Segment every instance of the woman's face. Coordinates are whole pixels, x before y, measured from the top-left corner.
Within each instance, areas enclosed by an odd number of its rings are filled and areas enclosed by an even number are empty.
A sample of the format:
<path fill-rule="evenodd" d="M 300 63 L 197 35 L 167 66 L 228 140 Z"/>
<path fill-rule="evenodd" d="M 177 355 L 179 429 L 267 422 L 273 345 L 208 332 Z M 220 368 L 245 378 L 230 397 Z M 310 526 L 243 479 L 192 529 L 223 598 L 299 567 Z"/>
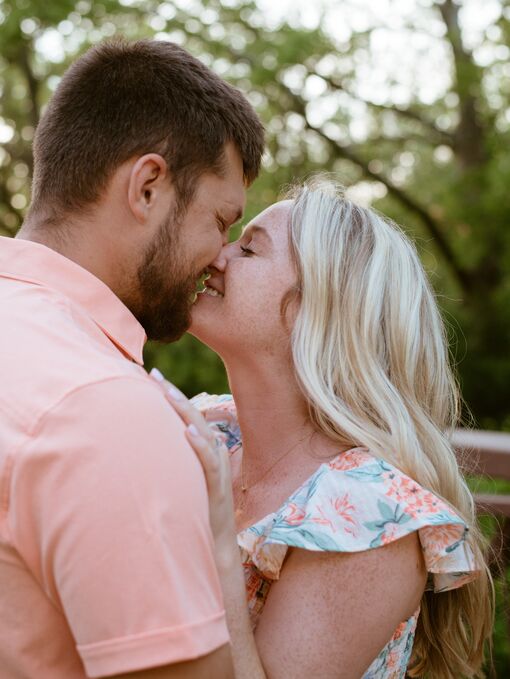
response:
<path fill-rule="evenodd" d="M 192 324 L 189 331 L 225 358 L 233 353 L 237 355 L 253 351 L 280 354 L 287 351 L 291 327 L 290 313 L 282 317 L 281 304 L 286 293 L 296 285 L 296 274 L 289 250 L 289 224 L 292 201 L 282 201 L 271 206 L 256 217 L 247 225 L 238 241 L 225 245 L 219 256 L 209 267 L 211 273 L 204 292 L 200 293 L 192 311 Z"/>

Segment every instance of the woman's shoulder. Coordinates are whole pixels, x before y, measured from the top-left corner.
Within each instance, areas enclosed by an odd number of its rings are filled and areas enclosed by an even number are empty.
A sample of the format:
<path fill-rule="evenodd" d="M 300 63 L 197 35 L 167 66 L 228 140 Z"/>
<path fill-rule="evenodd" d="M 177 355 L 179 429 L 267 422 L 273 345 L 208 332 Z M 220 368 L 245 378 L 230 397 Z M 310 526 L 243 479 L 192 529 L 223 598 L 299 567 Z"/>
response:
<path fill-rule="evenodd" d="M 418 530 L 426 566 L 435 590 L 440 591 L 457 587 L 477 576 L 473 555 L 467 541 L 467 525 L 454 509 L 438 496 L 422 486 L 387 461 L 373 455 L 365 448 L 354 448 L 321 465 L 313 475 L 283 503 L 279 510 L 243 532 L 239 537 L 241 546 L 249 553 L 256 566 L 269 577 L 277 577 L 288 547 L 296 547 L 313 551 L 358 552 L 385 546 Z"/>

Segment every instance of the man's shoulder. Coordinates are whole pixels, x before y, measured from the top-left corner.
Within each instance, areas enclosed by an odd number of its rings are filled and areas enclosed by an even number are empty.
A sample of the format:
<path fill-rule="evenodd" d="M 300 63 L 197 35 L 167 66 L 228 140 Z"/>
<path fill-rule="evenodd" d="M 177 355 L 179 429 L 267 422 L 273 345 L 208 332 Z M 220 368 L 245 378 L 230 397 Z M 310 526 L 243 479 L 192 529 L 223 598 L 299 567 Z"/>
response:
<path fill-rule="evenodd" d="M 52 290 L 41 289 L 15 304 L 6 304 L 0 312 L 0 324 L 2 328 L 0 335 L 0 409 L 2 417 L 8 417 L 14 425 L 29 430 L 42 415 L 75 391 L 107 381 L 126 380 L 129 385 L 133 380 L 146 381 L 147 377 L 144 369 L 123 355 L 94 322 L 74 306 L 68 304 L 57 295 L 51 300 Z"/>

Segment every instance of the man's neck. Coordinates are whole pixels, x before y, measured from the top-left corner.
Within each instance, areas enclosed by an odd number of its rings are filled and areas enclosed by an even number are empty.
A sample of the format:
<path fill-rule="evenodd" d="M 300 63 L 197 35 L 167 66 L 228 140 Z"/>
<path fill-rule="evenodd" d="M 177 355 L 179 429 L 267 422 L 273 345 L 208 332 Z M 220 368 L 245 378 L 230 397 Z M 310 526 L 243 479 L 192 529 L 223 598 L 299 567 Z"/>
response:
<path fill-rule="evenodd" d="M 32 218 L 24 222 L 16 237 L 38 243 L 51 249 L 87 270 L 107 285 L 118 297 L 118 284 L 116 274 L 117 268 L 115 255 L 100 236 L 100 230 L 94 227 L 93 223 L 82 224 L 72 223 L 62 228 L 57 225 L 55 227 L 44 225 Z M 87 234 L 87 238 L 83 238 L 83 234 Z"/>

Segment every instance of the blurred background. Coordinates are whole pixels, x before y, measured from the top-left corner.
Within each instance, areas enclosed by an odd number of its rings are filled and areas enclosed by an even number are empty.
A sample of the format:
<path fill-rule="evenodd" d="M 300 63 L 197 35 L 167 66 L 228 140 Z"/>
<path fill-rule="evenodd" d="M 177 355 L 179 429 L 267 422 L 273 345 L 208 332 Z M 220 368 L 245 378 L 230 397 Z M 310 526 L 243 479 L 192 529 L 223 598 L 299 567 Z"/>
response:
<path fill-rule="evenodd" d="M 67 65 L 90 45 L 119 33 L 130 38 L 153 37 L 181 44 L 247 95 L 266 125 L 268 146 L 261 175 L 250 190 L 244 223 L 278 197 L 283 186 L 316 170 L 336 172 L 354 199 L 372 205 L 395 219 L 414 237 L 448 323 L 452 351 L 465 400 L 479 429 L 510 431 L 510 7 L 508 0 L 341 0 L 174 0 L 162 3 L 155 0 L 6 0 L 0 0 L 0 235 L 14 236 L 30 200 L 31 142 L 40 115 Z M 171 347 L 149 343 L 146 349 L 147 368 L 156 365 L 189 395 L 205 390 L 216 393 L 229 390 L 219 358 L 190 337 L 185 337 Z M 501 610 L 495 654 L 498 676 L 510 678 L 510 641 L 503 631 Z"/>

